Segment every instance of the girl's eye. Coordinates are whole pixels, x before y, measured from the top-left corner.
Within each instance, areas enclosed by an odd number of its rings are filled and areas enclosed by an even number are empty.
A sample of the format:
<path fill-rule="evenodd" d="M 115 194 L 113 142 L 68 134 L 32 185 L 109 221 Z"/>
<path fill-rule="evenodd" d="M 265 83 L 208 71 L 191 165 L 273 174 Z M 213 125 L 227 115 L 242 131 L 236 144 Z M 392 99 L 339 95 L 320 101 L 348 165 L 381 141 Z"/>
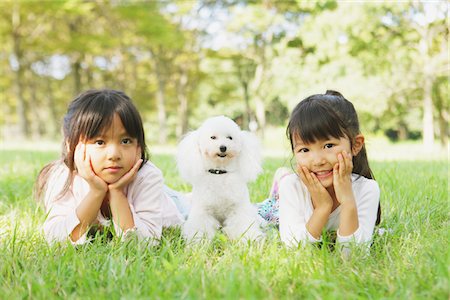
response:
<path fill-rule="evenodd" d="M 124 138 L 126 139 L 122 139 L 122 143 L 125 144 L 132 144 L 132 139 L 128 138 Z"/>
<path fill-rule="evenodd" d="M 334 145 L 330 143 L 328 143 L 324 145 L 324 148 L 332 148 Z"/>
<path fill-rule="evenodd" d="M 300 148 L 297 152 L 301 153 L 305 153 L 309 151 L 309 149 L 305 148 Z"/>
<path fill-rule="evenodd" d="M 230 136 L 226 137 L 230 140 L 234 139 Z"/>
<path fill-rule="evenodd" d="M 105 144 L 106 143 L 102 140 L 95 140 L 94 144 L 101 146 Z"/>
<path fill-rule="evenodd" d="M 216 138 L 216 136 L 211 136 L 210 138 L 213 140 L 217 139 Z"/>

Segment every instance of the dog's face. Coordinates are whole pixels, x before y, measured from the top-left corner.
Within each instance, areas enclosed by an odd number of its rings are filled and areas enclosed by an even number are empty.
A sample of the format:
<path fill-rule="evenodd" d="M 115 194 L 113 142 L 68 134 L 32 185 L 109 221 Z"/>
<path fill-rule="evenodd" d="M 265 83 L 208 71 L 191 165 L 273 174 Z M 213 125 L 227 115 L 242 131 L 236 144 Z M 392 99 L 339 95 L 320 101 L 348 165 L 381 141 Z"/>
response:
<path fill-rule="evenodd" d="M 206 120 L 198 129 L 187 134 L 181 141 L 178 147 L 177 156 L 177 163 L 181 177 L 192 184 L 203 184 L 204 177 L 211 169 L 222 170 L 236 175 L 241 177 L 242 182 L 247 182 L 256 179 L 257 175 L 262 171 L 259 144 L 256 136 L 246 131 L 242 131 L 236 123 L 230 119 L 224 116 L 218 116 Z"/>
<path fill-rule="evenodd" d="M 242 142 L 241 131 L 237 124 L 229 118 L 222 116 L 207 119 L 199 129 L 199 147 L 202 156 L 216 165 L 225 165 L 240 153 L 242 148 Z"/>

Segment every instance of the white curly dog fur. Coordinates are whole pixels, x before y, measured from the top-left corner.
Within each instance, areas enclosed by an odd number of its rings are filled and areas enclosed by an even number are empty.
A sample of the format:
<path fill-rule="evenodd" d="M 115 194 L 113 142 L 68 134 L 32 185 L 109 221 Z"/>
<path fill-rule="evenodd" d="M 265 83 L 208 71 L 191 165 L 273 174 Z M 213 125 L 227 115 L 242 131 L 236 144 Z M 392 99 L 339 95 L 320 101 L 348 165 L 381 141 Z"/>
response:
<path fill-rule="evenodd" d="M 186 239 L 197 241 L 203 238 L 212 239 L 219 227 L 227 234 L 230 239 L 246 241 L 263 239 L 264 235 L 260 227 L 265 221 L 258 215 L 256 207 L 250 203 L 247 182 L 255 180 L 262 170 L 261 163 L 260 147 L 256 136 L 249 132 L 241 130 L 235 122 L 224 116 L 216 116 L 208 119 L 196 130 L 189 133 L 183 138 L 178 147 L 177 162 L 181 177 L 192 185 L 191 206 L 189 216 L 183 226 L 183 234 Z"/>

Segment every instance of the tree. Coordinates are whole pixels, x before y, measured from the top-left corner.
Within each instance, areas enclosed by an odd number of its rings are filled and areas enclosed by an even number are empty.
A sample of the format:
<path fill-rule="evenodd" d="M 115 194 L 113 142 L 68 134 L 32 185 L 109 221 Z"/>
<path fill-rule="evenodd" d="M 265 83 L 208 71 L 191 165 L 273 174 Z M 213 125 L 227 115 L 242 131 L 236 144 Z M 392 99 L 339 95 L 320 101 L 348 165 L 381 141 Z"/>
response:
<path fill-rule="evenodd" d="M 366 20 L 365 25 L 354 23 L 348 30 L 352 43 L 351 53 L 361 59 L 365 66 L 367 72 L 371 72 L 382 75 L 386 82 L 387 86 L 392 85 L 390 95 L 401 94 L 400 100 L 409 96 L 421 97 L 422 107 L 422 137 L 424 145 L 428 147 L 433 147 L 435 133 L 434 124 L 434 113 L 433 86 L 439 78 L 447 72 L 449 67 L 448 56 L 448 28 L 446 24 L 446 17 L 448 13 L 448 6 L 442 2 L 418 2 L 375 5 L 365 5 L 361 18 Z M 403 90 L 399 90 L 400 86 L 405 86 Z"/>
<path fill-rule="evenodd" d="M 3 38 L 4 53 L 11 53 L 9 66 L 14 77 L 13 84 L 14 96 L 19 127 L 19 134 L 23 137 L 30 137 L 31 131 L 31 127 L 29 117 L 29 112 L 30 100 L 26 98 L 26 87 L 25 72 L 31 65 L 34 55 L 37 51 L 36 44 L 38 44 L 39 38 L 43 33 L 48 32 L 49 28 L 44 20 L 49 17 L 45 13 L 45 8 L 37 3 L 20 1 L 16 2 L 7 1 L 0 4 L 2 28 L 1 34 Z"/>
<path fill-rule="evenodd" d="M 150 74 L 153 74 L 156 84 L 156 98 L 157 116 L 159 127 L 159 137 L 158 141 L 162 144 L 166 143 L 168 135 L 167 126 L 167 101 L 166 97 L 167 91 L 167 84 L 170 79 L 170 75 L 173 71 L 173 67 L 172 63 L 176 52 L 182 47 L 183 41 L 183 36 L 160 12 L 158 3 L 152 2 L 147 3 L 139 3 L 131 5 L 117 6 L 117 10 L 122 17 L 122 26 L 128 30 L 132 30 L 135 34 L 133 38 L 128 41 L 127 47 L 136 49 L 137 54 L 145 57 L 149 57 L 151 70 Z"/>

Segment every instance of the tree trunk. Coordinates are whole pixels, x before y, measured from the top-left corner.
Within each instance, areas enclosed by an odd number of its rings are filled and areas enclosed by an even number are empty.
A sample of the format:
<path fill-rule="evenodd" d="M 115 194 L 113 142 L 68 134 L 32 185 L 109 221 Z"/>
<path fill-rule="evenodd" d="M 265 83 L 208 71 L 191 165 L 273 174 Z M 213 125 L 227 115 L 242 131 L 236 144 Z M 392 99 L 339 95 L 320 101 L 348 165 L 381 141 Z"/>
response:
<path fill-rule="evenodd" d="M 82 88 L 81 83 L 81 69 L 82 55 L 78 52 L 74 54 L 72 65 L 73 78 L 74 82 L 74 95 L 79 95 L 77 94 L 81 93 Z M 78 24 L 80 21 L 79 17 L 77 19 L 69 23 L 69 29 L 71 34 L 74 35 L 78 32 Z"/>
<path fill-rule="evenodd" d="M 51 136 L 51 138 L 55 138 L 57 136 L 59 127 L 59 121 L 57 112 L 56 108 L 56 104 L 54 100 L 54 94 L 51 87 L 51 81 L 47 76 L 46 80 L 47 86 L 47 97 L 46 97 L 50 115 L 50 127 L 49 133 Z"/>
<path fill-rule="evenodd" d="M 449 141 L 449 140 L 448 133 L 449 135 L 448 128 L 448 117 L 447 115 L 447 119 L 444 114 L 448 114 L 448 112 L 439 111 L 439 118 L 438 122 L 439 122 L 440 143 L 442 147 L 446 147 Z"/>
<path fill-rule="evenodd" d="M 150 50 L 152 57 L 154 72 L 156 78 L 157 84 L 156 98 L 157 102 L 157 114 L 158 118 L 159 130 L 158 142 L 161 144 L 165 144 L 167 141 L 167 117 L 165 103 L 166 105 L 165 92 L 165 79 L 162 70 L 163 64 L 160 60 L 159 53 L 155 53 L 154 51 Z"/>
<path fill-rule="evenodd" d="M 159 75 L 157 75 L 158 79 L 158 89 L 156 94 L 157 102 L 158 117 L 159 129 L 159 138 L 158 140 L 160 144 L 165 144 L 167 141 L 167 130 L 166 125 L 167 125 L 166 121 L 167 115 L 166 117 L 165 100 L 165 83 L 163 79 L 161 79 Z"/>
<path fill-rule="evenodd" d="M 264 138 L 264 131 L 266 123 L 265 110 L 265 104 L 263 100 L 258 96 L 256 96 L 255 99 L 255 109 L 256 117 L 258 122 L 259 128 L 258 127 L 261 137 Z"/>
<path fill-rule="evenodd" d="M 434 134 L 433 113 L 432 90 L 432 79 L 429 75 L 425 74 L 424 90 L 423 107 L 423 143 L 427 149 L 431 149 L 434 144 Z"/>
<path fill-rule="evenodd" d="M 85 62 L 87 63 L 87 67 L 84 72 L 87 84 L 87 86 L 91 88 L 95 86 L 94 82 L 93 73 L 94 75 L 93 67 L 94 63 L 93 60 L 93 56 L 88 54 L 89 55 L 85 55 Z"/>
<path fill-rule="evenodd" d="M 428 149 L 432 149 L 434 142 L 434 135 L 433 112 L 432 90 L 434 78 L 433 72 L 430 60 L 429 51 L 429 35 L 430 33 L 428 28 L 424 28 L 424 29 L 420 31 L 421 37 L 419 44 L 419 51 L 422 57 L 423 61 L 423 74 L 424 78 L 423 91 L 423 127 L 422 132 L 423 142 L 424 146 Z"/>
<path fill-rule="evenodd" d="M 260 128 L 258 128 L 262 138 L 264 137 L 264 130 L 266 125 L 265 110 L 265 105 L 262 97 L 259 91 L 262 84 L 263 79 L 265 70 L 264 62 L 258 64 L 256 68 L 254 80 L 252 84 L 252 88 L 255 101 L 255 111 L 257 122 Z"/>
<path fill-rule="evenodd" d="M 450 118 L 448 107 L 449 106 L 445 104 L 449 101 L 443 97 L 440 91 L 439 87 L 441 84 L 448 85 L 445 80 L 444 83 L 440 82 L 435 82 L 435 85 L 433 87 L 433 91 L 435 107 L 437 112 L 439 136 L 441 146 L 444 148 L 446 147 L 449 140 L 449 125 L 448 125 Z"/>
<path fill-rule="evenodd" d="M 43 120 L 42 110 L 41 112 L 42 104 L 41 106 L 36 95 L 37 93 L 37 89 L 35 84 L 35 80 L 30 76 L 30 82 L 29 86 L 31 94 L 31 108 L 32 118 L 34 125 L 32 126 L 33 130 L 32 134 L 33 138 L 39 138 L 43 137 L 46 133 L 48 128 L 44 119 Z"/>
<path fill-rule="evenodd" d="M 188 130 L 188 102 L 187 91 L 188 77 L 183 67 L 180 73 L 180 78 L 177 87 L 177 91 L 179 104 L 178 115 L 178 121 L 176 133 L 178 138 L 185 134 Z"/>
<path fill-rule="evenodd" d="M 27 138 L 30 136 L 30 129 L 29 122 L 27 116 L 27 111 L 28 109 L 26 101 L 23 94 L 24 92 L 24 70 L 23 53 L 21 47 L 20 21 L 20 14 L 18 5 L 15 5 L 12 16 L 12 27 L 13 47 L 14 55 L 17 60 L 17 70 L 15 70 L 15 79 L 16 79 L 14 83 L 15 87 L 15 94 L 17 98 L 17 114 L 19 121 L 19 127 L 21 136 Z"/>
<path fill-rule="evenodd" d="M 74 95 L 79 95 L 77 94 L 81 93 L 81 62 L 78 56 L 73 63 L 72 66 L 73 71 L 74 89 Z"/>
<path fill-rule="evenodd" d="M 244 80 L 241 80 L 241 82 L 243 89 L 244 94 L 245 110 L 244 114 L 242 127 L 246 130 L 250 129 L 249 128 L 249 124 L 251 120 L 251 116 L 250 99 L 248 87 L 248 82 Z"/>

